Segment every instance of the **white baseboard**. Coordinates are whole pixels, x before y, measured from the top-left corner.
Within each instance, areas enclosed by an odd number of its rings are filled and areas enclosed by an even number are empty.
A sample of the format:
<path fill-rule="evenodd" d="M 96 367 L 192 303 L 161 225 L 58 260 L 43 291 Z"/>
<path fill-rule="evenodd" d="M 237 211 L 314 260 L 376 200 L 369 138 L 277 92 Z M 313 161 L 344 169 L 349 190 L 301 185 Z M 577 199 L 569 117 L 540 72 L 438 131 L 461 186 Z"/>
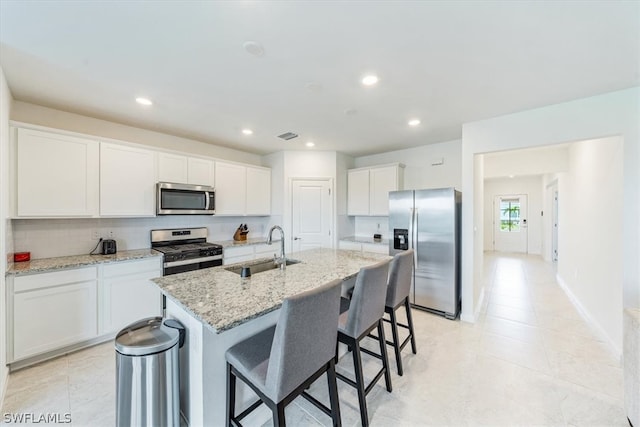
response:
<path fill-rule="evenodd" d="M 622 361 L 622 349 L 618 347 L 614 341 L 610 338 L 604 329 L 594 318 L 586 308 L 582 304 L 579 299 L 575 296 L 567 284 L 559 274 L 556 274 L 556 281 L 563 290 L 580 315 L 587 323 L 597 337 L 609 344 L 610 353 L 615 356 L 617 360 Z"/>

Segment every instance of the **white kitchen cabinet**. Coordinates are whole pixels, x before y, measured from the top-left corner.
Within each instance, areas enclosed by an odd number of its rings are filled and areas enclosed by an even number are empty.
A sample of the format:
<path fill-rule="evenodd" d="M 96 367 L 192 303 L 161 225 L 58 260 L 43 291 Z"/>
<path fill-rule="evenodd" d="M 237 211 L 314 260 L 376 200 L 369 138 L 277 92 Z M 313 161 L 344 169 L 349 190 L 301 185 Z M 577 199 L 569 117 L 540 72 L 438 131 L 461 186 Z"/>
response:
<path fill-rule="evenodd" d="M 255 251 L 253 245 L 246 245 L 248 246 L 226 247 L 223 250 L 223 264 L 226 265 L 242 262 L 249 261 L 255 259 Z"/>
<path fill-rule="evenodd" d="M 213 187 L 215 186 L 214 161 L 205 159 L 189 157 L 187 160 L 188 162 L 188 170 L 187 183 L 192 184 L 209 186 Z"/>
<path fill-rule="evenodd" d="M 156 181 L 155 152 L 149 150 L 108 143 L 101 143 L 100 152 L 100 216 L 114 216 L 119 217 L 132 216 L 155 216 L 155 195 Z"/>
<path fill-rule="evenodd" d="M 272 245 L 262 244 L 255 244 L 243 246 L 233 246 L 224 248 L 223 263 L 226 265 L 259 259 L 268 258 L 273 258 L 273 254 L 280 254 L 280 242 L 273 241 Z"/>
<path fill-rule="evenodd" d="M 246 167 L 241 165 L 221 162 L 217 161 L 215 165 L 216 201 L 216 215 L 244 215 L 246 203 Z"/>
<path fill-rule="evenodd" d="M 387 165 L 365 168 L 353 169 L 348 171 L 348 215 L 359 216 L 388 216 L 388 195 L 390 191 L 402 190 L 404 183 L 404 165 L 400 164 Z"/>
<path fill-rule="evenodd" d="M 369 215 L 370 196 L 369 183 L 369 169 L 348 170 L 348 188 L 347 192 L 348 198 L 348 215 Z"/>
<path fill-rule="evenodd" d="M 78 269 L 14 277 L 13 281 L 12 306 L 12 326 L 11 330 L 12 342 L 9 362 L 20 360 L 97 337 L 98 333 L 97 320 L 97 267 L 87 267 Z"/>
<path fill-rule="evenodd" d="M 70 136 L 28 129 L 17 129 L 17 153 L 16 174 L 17 178 L 16 199 L 16 216 L 21 217 L 90 217 L 98 215 L 99 167 L 99 142 Z"/>
<path fill-rule="evenodd" d="M 262 215 L 266 216 L 271 214 L 271 170 L 264 168 L 246 167 L 246 207 L 245 211 L 246 215 Z"/>
<path fill-rule="evenodd" d="M 342 241 L 342 240 L 338 242 L 338 245 L 339 249 L 346 250 L 362 251 L 362 244 L 358 242 L 346 241 Z"/>
<path fill-rule="evenodd" d="M 115 333 L 132 322 L 148 317 L 162 315 L 162 294 L 160 290 L 150 279 L 162 276 L 161 257 L 139 260 L 104 265 L 101 292 L 101 321 L 100 334 Z"/>
<path fill-rule="evenodd" d="M 165 182 L 212 186 L 214 185 L 214 161 L 210 160 L 169 153 L 160 152 L 158 155 L 158 181 Z"/>
<path fill-rule="evenodd" d="M 158 155 L 158 181 L 162 182 L 179 183 L 188 184 L 188 158 L 185 156 L 174 154 L 160 152 Z"/>
<path fill-rule="evenodd" d="M 216 215 L 234 215 L 238 216 L 255 215 L 270 215 L 271 189 L 271 170 L 267 168 L 260 168 L 216 161 L 215 167 L 216 209 Z"/>

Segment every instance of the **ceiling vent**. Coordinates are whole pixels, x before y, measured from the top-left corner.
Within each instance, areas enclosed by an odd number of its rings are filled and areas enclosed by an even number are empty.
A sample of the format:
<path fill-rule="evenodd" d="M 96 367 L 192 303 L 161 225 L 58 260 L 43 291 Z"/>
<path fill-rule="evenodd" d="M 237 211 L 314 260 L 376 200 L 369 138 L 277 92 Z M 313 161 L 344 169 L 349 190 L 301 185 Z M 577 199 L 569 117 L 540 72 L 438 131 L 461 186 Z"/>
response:
<path fill-rule="evenodd" d="M 280 138 L 288 141 L 297 137 L 298 137 L 298 134 L 291 132 L 287 132 L 277 136 Z"/>

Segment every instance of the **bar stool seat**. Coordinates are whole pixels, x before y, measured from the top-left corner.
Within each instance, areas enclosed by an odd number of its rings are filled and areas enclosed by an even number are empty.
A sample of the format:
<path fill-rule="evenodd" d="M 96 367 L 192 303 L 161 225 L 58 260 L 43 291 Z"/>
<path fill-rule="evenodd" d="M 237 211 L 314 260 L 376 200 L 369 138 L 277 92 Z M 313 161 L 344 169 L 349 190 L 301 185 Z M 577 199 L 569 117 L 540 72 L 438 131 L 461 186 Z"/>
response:
<path fill-rule="evenodd" d="M 382 318 L 386 293 L 389 261 L 383 261 L 372 266 L 362 268 L 359 272 L 356 281 L 351 300 L 341 299 L 341 312 L 338 322 L 338 341 L 347 345 L 353 354 L 355 381 L 339 373 L 336 374 L 339 379 L 356 388 L 358 395 L 362 426 L 367 427 L 369 422 L 366 399 L 367 395 L 383 375 L 387 391 L 391 393 L 392 389 Z M 382 367 L 367 386 L 363 373 L 361 351 L 382 360 Z M 360 342 L 376 327 L 378 333 L 380 349 L 380 355 L 360 347 Z M 336 349 L 336 362 L 338 357 Z"/>
<path fill-rule="evenodd" d="M 384 321 L 391 323 L 392 341 L 385 341 L 394 348 L 396 363 L 399 376 L 403 376 L 403 367 L 402 363 L 401 352 L 410 340 L 413 354 L 417 354 L 417 351 L 409 298 L 413 273 L 414 257 L 414 250 L 410 249 L 396 255 L 391 262 L 390 267 L 386 301 L 385 302 L 385 313 L 389 314 L 389 319 L 384 318 Z M 397 309 L 403 305 L 406 311 L 407 325 L 398 323 L 396 313 Z M 409 331 L 408 336 L 400 343 L 398 330 L 399 326 Z"/>
<path fill-rule="evenodd" d="M 283 303 L 277 324 L 254 335 L 228 349 L 225 355 L 227 362 L 227 426 L 241 426 L 240 421 L 263 403 L 272 409 L 274 426 L 286 426 L 284 408 L 298 396 L 302 396 L 331 417 L 335 427 L 341 425 L 334 359 L 337 334 L 341 280 L 336 280 L 322 286 L 286 299 Z M 236 416 L 236 382 L 238 378 L 248 385 L 260 398 Z M 325 372 L 327 375 L 331 410 L 304 391 Z"/>

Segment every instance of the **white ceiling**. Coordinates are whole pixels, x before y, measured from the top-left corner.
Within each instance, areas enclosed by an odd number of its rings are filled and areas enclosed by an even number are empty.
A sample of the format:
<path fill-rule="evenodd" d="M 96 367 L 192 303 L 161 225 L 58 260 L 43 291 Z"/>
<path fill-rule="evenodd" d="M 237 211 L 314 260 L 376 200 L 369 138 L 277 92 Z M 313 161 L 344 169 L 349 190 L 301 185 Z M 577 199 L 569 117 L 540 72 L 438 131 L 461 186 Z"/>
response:
<path fill-rule="evenodd" d="M 490 1 L 146 1 L 0 1 L 0 62 L 15 99 L 262 154 L 287 149 L 305 149 L 304 142 L 314 140 L 317 150 L 335 150 L 358 156 L 461 138 L 462 123 L 640 85 L 640 3 L 636 1 L 520 1 L 514 2 Z M 242 49 L 245 41 L 256 41 L 265 48 L 260 58 Z M 381 79 L 376 87 L 363 87 L 359 81 L 367 72 L 375 72 Z M 136 96 L 150 97 L 155 105 L 145 108 L 134 102 Z M 301 136 L 288 142 L 275 137 L 289 130 Z M 423 123 L 414 129 L 407 126 L 408 118 L 419 117 Z M 245 126 L 255 130 L 250 137 L 240 133 Z"/>

